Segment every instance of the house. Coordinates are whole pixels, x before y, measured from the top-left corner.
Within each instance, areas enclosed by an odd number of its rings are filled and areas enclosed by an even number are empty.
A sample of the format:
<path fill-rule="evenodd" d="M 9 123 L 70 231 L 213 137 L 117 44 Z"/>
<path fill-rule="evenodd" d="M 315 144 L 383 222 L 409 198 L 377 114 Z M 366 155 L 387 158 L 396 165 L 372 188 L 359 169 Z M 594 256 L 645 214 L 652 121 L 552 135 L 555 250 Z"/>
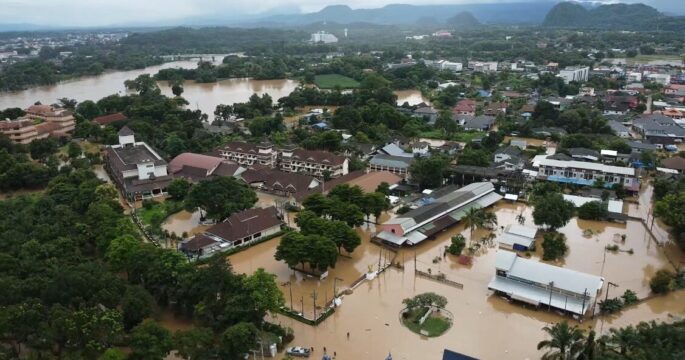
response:
<path fill-rule="evenodd" d="M 432 107 L 428 106 L 422 106 L 424 107 L 419 107 L 412 112 L 412 115 L 417 118 L 426 120 L 430 124 L 434 124 L 439 114 L 437 110 Z"/>
<path fill-rule="evenodd" d="M 533 134 L 540 136 L 551 136 L 555 134 L 562 136 L 566 135 L 567 133 L 565 129 L 556 127 L 542 127 L 538 128 L 532 128 Z"/>
<path fill-rule="evenodd" d="M 508 105 L 506 102 L 493 102 L 484 108 L 484 114 L 490 116 L 496 116 L 500 114 L 506 114 L 507 109 Z"/>
<path fill-rule="evenodd" d="M 628 128 L 626 126 L 619 122 L 615 120 L 609 120 L 608 124 L 612 130 L 613 130 L 616 135 L 622 138 L 630 138 L 630 132 Z"/>
<path fill-rule="evenodd" d="M 542 305 L 552 307 L 558 310 L 581 316 L 585 316 L 604 285 L 604 278 L 520 257 L 516 253 L 504 250 L 497 250 L 495 265 L 496 272 L 488 285 L 488 289 L 493 290 L 496 294 L 505 296 L 511 299 L 533 305 L 537 307 Z"/>
<path fill-rule="evenodd" d="M 663 145 L 683 142 L 685 139 L 685 129 L 677 124 L 674 119 L 660 114 L 653 114 L 649 115 L 644 115 L 638 118 L 633 121 L 633 129 L 639 133 L 649 142 L 653 144 L 661 144 Z"/>
<path fill-rule="evenodd" d="M 333 178 L 342 176 L 348 173 L 349 160 L 343 156 L 337 155 L 331 152 L 300 149 L 289 147 L 281 149 L 280 158 L 279 169 L 286 172 L 302 173 L 318 177 L 323 177 L 327 176 Z"/>
<path fill-rule="evenodd" d="M 499 169 L 512 170 L 522 169 L 525 163 L 522 157 L 522 153 L 521 149 L 515 146 L 510 145 L 508 146 L 502 147 L 496 150 L 494 154 L 494 162 L 493 166 Z"/>
<path fill-rule="evenodd" d="M 206 155 L 193 153 L 182 153 L 170 161 L 168 167 L 170 175 L 176 178 L 183 178 L 191 182 L 195 183 L 212 177 L 219 176 L 236 177 L 247 169 L 217 156 Z"/>
<path fill-rule="evenodd" d="M 459 124 L 463 126 L 464 130 L 488 131 L 495 125 L 496 120 L 493 116 L 481 115 L 480 116 L 465 118 L 463 122 Z"/>
<path fill-rule="evenodd" d="M 521 150 L 525 150 L 527 147 L 527 141 L 525 140 L 517 139 L 513 139 L 510 141 L 510 145 L 518 148 Z"/>
<path fill-rule="evenodd" d="M 243 166 L 251 166 L 257 164 L 273 167 L 277 166 L 277 159 L 278 153 L 272 144 L 266 142 L 258 144 L 234 141 L 227 144 L 218 150 L 222 158 L 232 161 Z"/>
<path fill-rule="evenodd" d="M 645 75 L 646 79 L 655 83 L 665 86 L 669 85 L 671 81 L 671 75 L 667 74 L 654 73 Z"/>
<path fill-rule="evenodd" d="M 628 141 L 625 142 L 631 147 L 632 153 L 641 153 L 645 151 L 654 151 L 658 150 L 658 147 L 654 144 L 628 140 Z"/>
<path fill-rule="evenodd" d="M 104 127 L 107 125 L 118 122 L 128 120 L 128 117 L 121 112 L 117 112 L 119 113 L 116 113 L 100 116 L 93 119 L 92 122 L 100 126 L 100 127 Z"/>
<path fill-rule="evenodd" d="M 122 192 L 125 198 L 132 202 L 148 198 L 166 195 L 168 185 L 172 182 L 172 178 L 168 173 L 168 164 L 157 152 L 144 142 L 136 142 L 134 132 L 125 125 L 118 133 L 119 144 L 107 146 L 104 153 L 105 167 L 113 181 Z"/>
<path fill-rule="evenodd" d="M 640 83 L 642 80 L 642 73 L 640 72 L 627 72 L 625 78 L 626 76 L 626 83 Z"/>
<path fill-rule="evenodd" d="M 611 199 L 604 202 L 607 210 L 607 215 L 610 219 L 624 221 L 628 218 L 623 215 L 623 206 L 624 204 L 622 200 L 615 199 Z M 580 207 L 587 203 L 592 202 L 603 202 L 601 198 L 582 196 L 575 195 L 563 194 L 564 199 L 573 203 L 576 208 Z"/>
<path fill-rule="evenodd" d="M 676 156 L 661 160 L 661 167 L 664 168 L 675 170 L 680 174 L 681 174 L 685 173 L 685 158 L 679 156 Z"/>
<path fill-rule="evenodd" d="M 247 245 L 268 237 L 276 235 L 281 229 L 282 222 L 275 207 L 272 206 L 267 208 L 256 208 L 250 209 L 231 215 L 225 220 L 211 227 L 201 234 L 196 235 L 189 239 L 182 242 L 179 246 L 179 250 L 183 252 L 188 256 L 204 257 L 208 256 L 217 251 L 225 251 L 237 247 Z"/>
<path fill-rule="evenodd" d="M 498 62 L 491 62 L 473 61 L 469 61 L 468 64 L 468 68 L 474 71 L 475 72 L 496 72 L 498 69 Z"/>
<path fill-rule="evenodd" d="M 594 162 L 599 161 L 600 157 L 600 153 L 595 150 L 584 148 L 569 148 L 568 151 L 570 156 L 574 159 L 584 161 L 590 161 Z"/>
<path fill-rule="evenodd" d="M 378 152 L 380 153 L 389 155 L 394 156 L 412 158 L 414 157 L 414 154 L 406 151 L 395 143 L 390 143 L 386 145 Z"/>
<path fill-rule="evenodd" d="M 597 163 L 573 160 L 569 161 L 556 160 L 548 158 L 538 160 L 537 164 L 539 165 L 538 178 L 544 180 L 565 183 L 570 183 L 590 186 L 594 185 L 596 181 L 600 180 L 609 186 L 616 184 L 621 184 L 626 190 L 634 192 L 639 191 L 640 183 L 634 169 L 629 167 L 625 167 L 613 166 Z"/>
<path fill-rule="evenodd" d="M 524 104 L 519 111 L 520 115 L 526 119 L 529 119 L 533 114 L 535 110 L 535 105 L 533 104 Z"/>
<path fill-rule="evenodd" d="M 537 228 L 529 227 L 517 224 L 511 224 L 506 227 L 502 236 L 498 239 L 499 247 L 503 249 L 521 251 L 528 251 L 533 249 L 535 245 L 535 237 L 537 232 Z"/>
<path fill-rule="evenodd" d="M 57 108 L 47 105 L 33 105 L 24 110 L 27 118 L 40 122 L 52 123 L 58 125 L 55 130 L 51 132 L 54 136 L 58 132 L 62 137 L 73 132 L 75 128 L 75 119 L 71 111 L 65 109 Z"/>
<path fill-rule="evenodd" d="M 379 153 L 374 156 L 370 159 L 368 167 L 370 171 L 387 171 L 400 176 L 406 179 L 409 175 L 409 169 L 414 160 L 413 156 L 409 157 L 405 156 L 398 156 Z"/>
<path fill-rule="evenodd" d="M 392 246 L 415 245 L 437 234 L 455 224 L 462 219 L 470 208 L 482 208 L 490 206 L 500 200 L 502 196 L 496 193 L 493 183 L 488 182 L 476 182 L 461 188 L 452 185 L 435 190 L 415 203 L 416 208 L 395 218 L 389 220 L 378 226 L 379 232 L 375 235 L 376 239 Z"/>
<path fill-rule="evenodd" d="M 430 144 L 427 142 L 423 141 L 419 141 L 414 143 L 411 145 L 413 155 L 422 157 L 431 155 L 430 154 Z"/>
<path fill-rule="evenodd" d="M 464 99 L 460 100 L 452 110 L 453 115 L 466 115 L 475 116 L 476 109 L 477 105 L 477 101 L 470 99 Z"/>
<path fill-rule="evenodd" d="M 587 82 L 589 74 L 590 68 L 588 67 L 576 66 L 574 67 L 567 67 L 559 72 L 559 77 L 563 79 L 566 84 L 573 82 Z"/>
<path fill-rule="evenodd" d="M 239 178 L 252 187 L 265 192 L 287 197 L 294 196 L 298 193 L 312 190 L 321 186 L 323 182 L 315 177 L 297 173 L 280 171 L 275 169 L 265 168 L 260 168 L 256 169 L 250 168 L 239 174 Z"/>

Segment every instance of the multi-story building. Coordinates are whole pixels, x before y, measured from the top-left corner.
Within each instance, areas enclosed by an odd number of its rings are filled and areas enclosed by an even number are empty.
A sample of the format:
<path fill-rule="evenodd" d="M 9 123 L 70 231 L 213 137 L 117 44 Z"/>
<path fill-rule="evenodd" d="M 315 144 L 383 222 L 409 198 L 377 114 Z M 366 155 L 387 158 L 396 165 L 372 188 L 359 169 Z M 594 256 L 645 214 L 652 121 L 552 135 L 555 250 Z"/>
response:
<path fill-rule="evenodd" d="M 9 138 L 13 142 L 21 144 L 28 144 L 38 138 L 38 131 L 32 120 L 24 118 L 12 121 L 10 120 L 0 121 L 0 132 Z M 43 138 L 48 136 L 49 134 L 45 132 Z"/>
<path fill-rule="evenodd" d="M 579 82 L 584 82 L 588 81 L 589 71 L 590 71 L 589 67 L 581 67 L 577 66 L 575 67 L 567 67 L 559 72 L 559 76 L 563 79 L 565 83 L 574 82 L 572 81 Z"/>
<path fill-rule="evenodd" d="M 131 201 L 135 201 L 166 194 L 166 189 L 173 178 L 168 175 L 167 162 L 163 159 L 149 146 L 144 142 L 136 142 L 134 132 L 125 125 L 119 132 L 119 144 L 108 146 L 105 153 L 106 168 L 114 182 L 121 190 L 125 197 Z"/>
<path fill-rule="evenodd" d="M 322 31 L 315 33 L 311 34 L 310 42 L 315 43 L 337 43 L 338 39 L 335 35 L 328 33 L 324 31 Z"/>
<path fill-rule="evenodd" d="M 38 121 L 47 122 L 59 125 L 59 129 L 54 132 L 66 135 L 72 132 L 75 128 L 75 120 L 73 115 L 69 110 L 54 108 L 48 105 L 33 105 L 25 110 L 27 118 Z"/>
<path fill-rule="evenodd" d="M 469 99 L 463 99 L 457 103 L 455 107 L 453 107 L 452 112 L 455 115 L 467 115 L 474 116 L 476 111 L 477 103 L 475 100 Z"/>
<path fill-rule="evenodd" d="M 348 168 L 349 162 L 346 157 L 337 155 L 333 153 L 324 151 L 313 151 L 289 147 L 281 149 L 279 160 L 280 160 L 279 167 L 282 171 L 312 175 L 317 177 L 321 177 L 325 174 L 332 178 L 339 177 L 345 175 L 349 172 Z"/>
<path fill-rule="evenodd" d="M 496 72 L 498 69 L 498 62 L 489 62 L 473 61 L 469 61 L 468 66 L 468 68 L 474 71 L 475 72 Z"/>
<path fill-rule="evenodd" d="M 544 180 L 558 182 L 592 186 L 597 181 L 602 181 L 608 185 L 621 184 L 627 191 L 639 191 L 640 184 L 634 168 L 626 167 L 613 166 L 597 163 L 582 161 L 566 161 L 546 158 L 539 161 L 538 177 Z"/>
<path fill-rule="evenodd" d="M 225 159 L 230 160 L 240 165 L 247 166 L 251 166 L 257 164 L 275 168 L 277 164 L 278 152 L 271 143 L 265 143 L 255 144 L 243 142 L 231 142 L 218 150 L 220 155 Z"/>

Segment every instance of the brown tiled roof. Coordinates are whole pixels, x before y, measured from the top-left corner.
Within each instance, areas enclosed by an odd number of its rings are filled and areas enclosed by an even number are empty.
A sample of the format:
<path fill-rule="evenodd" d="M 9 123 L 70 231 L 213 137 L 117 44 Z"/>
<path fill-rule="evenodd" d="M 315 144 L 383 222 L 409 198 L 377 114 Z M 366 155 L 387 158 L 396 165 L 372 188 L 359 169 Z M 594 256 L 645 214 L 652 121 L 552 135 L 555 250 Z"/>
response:
<path fill-rule="evenodd" d="M 309 185 L 316 179 L 313 177 L 296 173 L 285 172 L 271 169 L 262 169 L 256 170 L 252 169 L 248 169 L 239 176 L 247 183 L 250 184 L 259 182 L 263 182 L 267 190 L 273 190 L 294 193 L 308 190 Z"/>
<path fill-rule="evenodd" d="M 224 161 L 216 168 L 212 174 L 212 175 L 219 176 L 225 176 L 227 177 L 234 176 L 240 167 L 239 165 L 225 161 Z"/>
<path fill-rule="evenodd" d="M 257 154 L 260 146 L 270 146 L 270 144 L 266 144 L 260 145 L 252 143 L 242 142 L 234 141 L 236 142 L 231 142 L 225 145 L 224 144 L 224 149 L 228 151 L 232 151 L 244 153 L 253 153 Z"/>
<path fill-rule="evenodd" d="M 454 112 L 475 112 L 477 104 L 475 100 L 468 99 L 464 99 L 464 100 L 459 101 L 455 107 L 453 109 Z"/>
<path fill-rule="evenodd" d="M 172 173 L 179 171 L 185 166 L 190 166 L 203 169 L 207 172 L 216 168 L 223 161 L 222 158 L 199 154 L 193 153 L 182 153 L 177 156 L 169 162 L 169 171 Z"/>
<path fill-rule="evenodd" d="M 283 222 L 278 218 L 276 208 L 272 206 L 267 208 L 255 208 L 246 210 L 232 215 L 224 221 L 209 228 L 206 232 L 221 238 L 227 241 L 234 241 L 242 239 L 248 236 L 280 225 Z"/>
<path fill-rule="evenodd" d="M 662 166 L 667 168 L 672 169 L 683 171 L 685 171 L 685 158 L 679 157 L 681 156 L 675 156 L 670 158 L 662 160 L 661 163 Z"/>
<path fill-rule="evenodd" d="M 6 130 L 11 129 L 17 126 L 18 125 L 21 127 L 27 127 L 33 125 L 33 121 L 27 119 L 23 120 L 19 119 L 20 120 L 6 121 L 0 121 L 0 130 Z"/>
<path fill-rule="evenodd" d="M 354 171 L 340 177 L 332 179 L 326 182 L 323 187 L 317 187 L 313 189 L 301 191 L 294 195 L 297 201 L 301 201 L 305 199 L 309 196 L 315 193 L 321 193 L 322 189 L 325 194 L 336 186 L 349 182 L 365 175 L 365 170 L 357 170 L 359 171 Z"/>
<path fill-rule="evenodd" d="M 36 114 L 46 116 L 52 114 L 53 110 L 53 108 L 49 105 L 33 105 L 24 110 L 28 113 Z"/>
<path fill-rule="evenodd" d="M 187 241 L 181 244 L 181 249 L 185 251 L 195 252 L 207 246 L 218 243 L 217 241 L 203 234 L 197 234 Z"/>
<path fill-rule="evenodd" d="M 346 158 L 343 156 L 337 155 L 331 152 L 299 149 L 293 151 L 292 159 L 297 160 L 329 165 L 342 165 Z"/>
<path fill-rule="evenodd" d="M 119 121 L 123 121 L 128 119 L 123 113 L 119 112 L 117 113 L 116 113 L 100 116 L 93 119 L 92 121 L 102 126 L 113 123 Z"/>
<path fill-rule="evenodd" d="M 47 133 L 51 133 L 56 132 L 61 129 L 61 128 L 60 124 L 53 122 L 45 122 L 40 124 L 36 125 L 36 130 L 39 135 Z"/>

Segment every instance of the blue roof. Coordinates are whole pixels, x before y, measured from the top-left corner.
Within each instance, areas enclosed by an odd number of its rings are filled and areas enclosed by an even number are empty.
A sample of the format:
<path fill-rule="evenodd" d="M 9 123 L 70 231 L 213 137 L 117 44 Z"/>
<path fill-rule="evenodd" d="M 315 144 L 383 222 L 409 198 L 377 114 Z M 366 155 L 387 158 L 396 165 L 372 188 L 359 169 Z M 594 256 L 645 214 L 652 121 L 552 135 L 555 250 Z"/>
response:
<path fill-rule="evenodd" d="M 319 122 L 321 123 L 317 123 L 311 126 L 316 127 L 322 129 L 324 129 L 328 127 L 328 126 L 329 125 L 324 122 Z"/>
<path fill-rule="evenodd" d="M 480 360 L 476 358 L 475 358 L 465 355 L 446 349 L 444 349 L 442 360 Z"/>
<path fill-rule="evenodd" d="M 478 92 L 478 96 L 483 97 L 490 97 L 491 95 L 491 93 L 489 91 L 485 90 L 479 90 Z"/>

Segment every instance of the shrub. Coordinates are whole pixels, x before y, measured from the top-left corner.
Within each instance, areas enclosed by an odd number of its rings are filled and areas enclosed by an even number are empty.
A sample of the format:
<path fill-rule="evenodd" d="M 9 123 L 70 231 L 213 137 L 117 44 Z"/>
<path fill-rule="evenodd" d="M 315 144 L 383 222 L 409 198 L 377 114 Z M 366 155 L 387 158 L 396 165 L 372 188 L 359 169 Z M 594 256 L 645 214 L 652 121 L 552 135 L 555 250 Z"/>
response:
<path fill-rule="evenodd" d="M 629 289 L 627 289 L 621 297 L 622 298 L 625 305 L 629 305 L 637 303 L 639 299 L 636 294 L 636 293 Z"/>
<path fill-rule="evenodd" d="M 600 309 L 602 313 L 614 313 L 619 311 L 623 308 L 624 304 L 622 300 L 619 298 L 613 298 L 611 299 L 603 300 L 599 302 Z"/>
<path fill-rule="evenodd" d="M 608 211 L 605 203 L 597 201 L 592 201 L 582 205 L 578 209 L 578 217 L 582 219 L 589 220 L 601 220 L 606 218 Z"/>
<path fill-rule="evenodd" d="M 543 260 L 556 260 L 563 257 L 568 251 L 568 247 L 566 244 L 566 240 L 564 235 L 556 232 L 545 233 L 542 245 L 543 249 Z"/>
<path fill-rule="evenodd" d="M 667 270 L 663 269 L 658 271 L 655 275 L 650 281 L 650 287 L 652 291 L 657 294 L 661 294 L 669 292 L 671 289 L 671 282 L 675 277 L 673 273 Z"/>
<path fill-rule="evenodd" d="M 451 238 L 451 244 L 448 248 L 447 250 L 450 254 L 455 255 L 461 255 L 462 252 L 466 244 L 466 241 L 463 235 L 460 234 L 455 236 Z"/>
<path fill-rule="evenodd" d="M 405 205 L 401 207 L 395 212 L 400 215 L 401 215 L 406 213 L 410 211 L 411 209 L 412 208 L 407 205 Z"/>

